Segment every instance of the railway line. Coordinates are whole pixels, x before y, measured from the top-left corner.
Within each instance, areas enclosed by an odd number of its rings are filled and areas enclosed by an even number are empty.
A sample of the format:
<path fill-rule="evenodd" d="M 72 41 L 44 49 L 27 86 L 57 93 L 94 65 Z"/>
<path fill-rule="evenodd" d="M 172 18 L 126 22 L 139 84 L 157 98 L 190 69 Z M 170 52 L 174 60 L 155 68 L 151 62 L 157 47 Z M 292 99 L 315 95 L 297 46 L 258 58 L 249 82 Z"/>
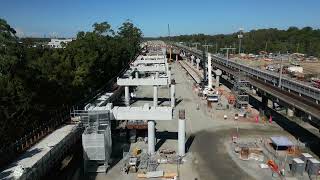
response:
<path fill-rule="evenodd" d="M 250 82 L 251 86 L 255 87 L 269 95 L 279 103 L 293 110 L 298 110 L 305 113 L 308 117 L 309 120 L 319 128 L 320 126 L 320 107 L 319 103 L 320 97 L 320 90 L 316 88 L 289 78 L 283 77 L 280 83 L 279 76 L 277 73 L 265 71 L 250 67 L 246 65 L 242 64 L 214 55 L 212 58 L 212 65 L 214 68 L 222 70 L 229 78 L 228 79 L 232 84 L 232 78 L 236 76 L 240 73 L 246 76 Z M 187 52 L 200 58 L 203 56 L 201 51 L 192 49 L 181 45 L 175 44 L 175 46 L 182 51 Z M 201 77 L 200 73 L 193 72 L 199 77 Z M 264 100 L 268 97 L 263 96 Z"/>

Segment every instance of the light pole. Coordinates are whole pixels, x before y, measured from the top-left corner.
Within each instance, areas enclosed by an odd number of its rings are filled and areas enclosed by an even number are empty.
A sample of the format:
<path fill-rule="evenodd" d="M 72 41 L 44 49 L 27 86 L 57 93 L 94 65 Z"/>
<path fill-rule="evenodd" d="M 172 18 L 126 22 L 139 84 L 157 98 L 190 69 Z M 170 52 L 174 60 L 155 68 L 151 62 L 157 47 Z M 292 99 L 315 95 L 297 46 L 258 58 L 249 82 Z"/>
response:
<path fill-rule="evenodd" d="M 239 56 L 241 52 L 241 46 L 243 35 L 243 28 L 241 28 L 240 27 L 238 36 L 239 42 Z"/>
<path fill-rule="evenodd" d="M 282 84 L 282 75 L 283 63 L 283 59 L 281 55 L 280 60 L 280 67 L 279 76 L 279 80 L 278 87 L 281 88 Z M 279 51 L 279 55 L 280 57 L 280 53 Z"/>
<path fill-rule="evenodd" d="M 237 48 L 230 48 L 232 47 L 228 48 L 227 47 L 225 48 L 220 48 L 221 51 L 226 50 L 226 53 L 227 65 L 229 64 L 229 50 L 234 50 Z"/>

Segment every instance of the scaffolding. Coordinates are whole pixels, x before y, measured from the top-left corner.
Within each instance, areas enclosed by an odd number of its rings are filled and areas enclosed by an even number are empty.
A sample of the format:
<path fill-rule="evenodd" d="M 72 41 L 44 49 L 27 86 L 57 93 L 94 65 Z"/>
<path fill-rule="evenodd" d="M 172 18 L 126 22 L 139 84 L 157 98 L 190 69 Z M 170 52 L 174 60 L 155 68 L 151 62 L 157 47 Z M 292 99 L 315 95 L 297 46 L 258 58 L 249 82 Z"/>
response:
<path fill-rule="evenodd" d="M 245 108 L 248 106 L 249 102 L 249 96 L 247 92 L 248 92 L 250 85 L 249 87 L 249 82 L 247 79 L 245 74 L 240 72 L 238 72 L 234 77 L 234 82 L 233 91 L 235 95 L 236 102 L 235 104 L 236 108 L 241 109 L 241 108 Z"/>
<path fill-rule="evenodd" d="M 84 172 L 106 172 L 109 166 L 108 165 L 112 150 L 111 125 L 111 114 L 109 110 L 96 110 L 74 110 L 71 115 L 78 118 L 81 124 L 85 127 L 85 129 L 82 135 L 83 156 L 84 162 Z"/>

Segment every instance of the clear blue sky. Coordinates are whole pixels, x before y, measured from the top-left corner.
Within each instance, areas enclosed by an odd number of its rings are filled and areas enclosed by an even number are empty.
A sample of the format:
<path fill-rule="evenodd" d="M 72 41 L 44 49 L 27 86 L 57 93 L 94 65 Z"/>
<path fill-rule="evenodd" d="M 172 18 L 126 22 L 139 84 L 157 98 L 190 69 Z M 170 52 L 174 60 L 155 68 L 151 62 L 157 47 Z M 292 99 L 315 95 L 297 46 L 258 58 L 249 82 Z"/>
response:
<path fill-rule="evenodd" d="M 56 35 L 62 37 L 73 37 L 79 30 L 91 30 L 91 25 L 95 22 L 107 21 L 115 28 L 119 27 L 124 20 L 129 19 L 139 27 L 141 28 L 145 36 L 163 36 L 167 35 L 167 24 L 170 24 L 171 32 L 172 35 L 199 33 L 211 34 L 236 32 L 241 26 L 247 31 L 253 29 L 274 27 L 276 28 L 285 29 L 290 26 L 295 26 L 299 27 L 308 26 L 315 28 L 320 28 L 320 0 L 230 0 L 226 1 L 206 0 L 2 0 L 0 3 L 0 17 L 6 19 L 10 25 L 17 29 L 18 33 L 23 35 L 32 36 Z"/>

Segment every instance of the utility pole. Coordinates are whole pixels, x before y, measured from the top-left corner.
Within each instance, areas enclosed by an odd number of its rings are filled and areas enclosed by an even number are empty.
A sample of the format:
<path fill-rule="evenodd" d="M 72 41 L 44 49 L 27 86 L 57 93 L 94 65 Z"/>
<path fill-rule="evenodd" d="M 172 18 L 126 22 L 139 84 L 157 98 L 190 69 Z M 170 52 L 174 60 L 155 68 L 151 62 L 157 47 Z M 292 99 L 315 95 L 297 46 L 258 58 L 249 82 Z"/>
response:
<path fill-rule="evenodd" d="M 237 48 L 233 48 L 229 47 L 230 48 L 222 48 L 220 49 L 221 51 L 226 50 L 226 54 L 227 53 L 226 55 L 227 59 L 227 66 L 229 63 L 229 50 L 234 50 Z"/>
<path fill-rule="evenodd" d="M 265 52 L 267 52 L 268 41 L 266 41 L 265 48 Z"/>
<path fill-rule="evenodd" d="M 201 45 L 206 48 L 206 52 L 208 52 L 208 48 L 211 47 L 212 47 L 212 45 L 206 44 L 205 45 Z"/>
<path fill-rule="evenodd" d="M 170 25 L 168 23 L 168 33 L 169 43 L 171 41 L 170 34 Z"/>
<path fill-rule="evenodd" d="M 237 48 L 228 47 L 230 48 L 225 47 L 227 48 L 220 48 L 221 51 L 226 50 L 226 56 L 228 60 L 229 58 L 229 50 L 234 50 Z"/>
<path fill-rule="evenodd" d="M 240 27 L 238 36 L 239 42 L 239 56 L 241 52 L 241 45 L 243 37 L 243 28 L 241 28 Z"/>
<path fill-rule="evenodd" d="M 169 61 L 173 60 L 172 59 L 172 47 L 170 44 L 170 50 L 169 57 Z M 170 31 L 170 26 L 168 23 L 168 36 L 169 42 L 171 42 Z"/>
<path fill-rule="evenodd" d="M 201 44 L 197 42 L 192 44 L 196 46 L 196 50 L 198 46 L 199 45 Z"/>
<path fill-rule="evenodd" d="M 282 84 L 281 83 L 282 79 L 282 75 L 283 63 L 283 59 L 281 55 L 280 59 L 281 57 L 280 62 L 280 69 L 279 74 L 280 72 L 279 77 L 279 82 L 278 86 L 280 89 Z M 280 57 L 280 53 L 279 51 L 279 55 Z"/>
<path fill-rule="evenodd" d="M 215 45 L 216 49 L 215 51 L 217 52 L 215 52 L 217 55 L 218 50 L 218 45 L 217 41 Z"/>

